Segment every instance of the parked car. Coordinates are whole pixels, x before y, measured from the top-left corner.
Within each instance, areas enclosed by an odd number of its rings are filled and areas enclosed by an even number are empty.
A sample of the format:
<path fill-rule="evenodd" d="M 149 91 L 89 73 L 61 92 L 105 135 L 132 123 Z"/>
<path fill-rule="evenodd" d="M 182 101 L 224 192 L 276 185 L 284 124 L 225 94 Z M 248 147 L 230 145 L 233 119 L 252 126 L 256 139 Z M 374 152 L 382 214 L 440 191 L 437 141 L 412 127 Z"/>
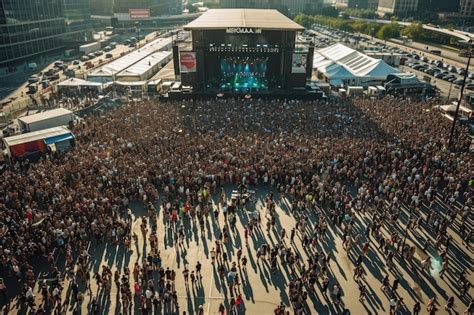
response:
<path fill-rule="evenodd" d="M 90 60 L 95 58 L 96 56 L 92 53 L 88 54 L 87 56 L 89 59 Z"/>
<path fill-rule="evenodd" d="M 32 77 L 31 75 L 28 79 L 28 83 L 30 84 L 35 83 L 40 81 L 40 78 L 38 76 L 34 75 Z"/>
<path fill-rule="evenodd" d="M 448 69 L 448 71 L 452 73 L 456 73 L 457 71 L 456 67 L 452 66 L 449 66 Z"/>
<path fill-rule="evenodd" d="M 474 91 L 474 83 L 469 83 L 471 84 L 466 84 L 465 87 L 465 89 L 472 91 Z"/>
<path fill-rule="evenodd" d="M 80 61 L 79 60 L 76 60 L 72 61 L 72 64 L 75 65 L 79 65 L 80 63 Z"/>
<path fill-rule="evenodd" d="M 442 78 L 446 77 L 446 75 L 442 73 L 438 73 L 434 75 L 435 78 L 444 79 Z"/>
<path fill-rule="evenodd" d="M 457 78 L 457 77 L 453 75 L 449 75 L 447 76 L 443 79 L 449 82 L 453 82 L 458 79 Z"/>
<path fill-rule="evenodd" d="M 107 46 L 102 49 L 106 52 L 113 50 L 112 49 L 112 47 L 111 46 Z"/>
<path fill-rule="evenodd" d="M 94 55 L 98 57 L 99 56 L 103 55 L 104 53 L 105 52 L 101 50 L 97 50 L 99 51 L 94 52 Z"/>
<path fill-rule="evenodd" d="M 114 56 L 110 53 L 107 53 L 105 56 L 105 58 L 111 58 Z"/>
<path fill-rule="evenodd" d="M 84 55 L 85 56 L 81 56 L 80 60 L 84 62 L 89 60 L 90 58 L 88 56 Z"/>

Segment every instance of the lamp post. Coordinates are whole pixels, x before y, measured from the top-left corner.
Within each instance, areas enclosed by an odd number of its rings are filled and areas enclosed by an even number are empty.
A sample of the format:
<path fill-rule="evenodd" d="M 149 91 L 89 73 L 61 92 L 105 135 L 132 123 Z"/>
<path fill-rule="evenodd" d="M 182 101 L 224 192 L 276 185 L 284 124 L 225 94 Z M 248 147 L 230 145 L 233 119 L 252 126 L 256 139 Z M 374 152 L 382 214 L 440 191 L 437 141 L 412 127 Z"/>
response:
<path fill-rule="evenodd" d="M 457 105 L 450 133 L 448 145 L 448 149 L 451 149 L 452 147 L 453 142 L 453 138 L 455 127 L 458 117 L 460 105 L 462 100 L 467 76 L 470 64 L 471 59 L 472 39 L 470 39 L 469 38 L 467 51 L 468 55 L 468 59 L 466 67 L 466 70 L 463 77 L 463 80 Z"/>

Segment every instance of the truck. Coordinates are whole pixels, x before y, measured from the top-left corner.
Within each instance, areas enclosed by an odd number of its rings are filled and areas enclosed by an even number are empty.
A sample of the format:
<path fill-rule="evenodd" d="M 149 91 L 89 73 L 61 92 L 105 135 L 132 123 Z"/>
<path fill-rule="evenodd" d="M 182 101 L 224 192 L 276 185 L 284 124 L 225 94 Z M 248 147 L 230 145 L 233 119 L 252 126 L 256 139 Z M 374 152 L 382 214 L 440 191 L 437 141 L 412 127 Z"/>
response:
<path fill-rule="evenodd" d="M 18 122 L 22 133 L 37 131 L 49 128 L 68 125 L 74 121 L 74 116 L 73 112 L 68 110 L 64 108 L 55 109 L 39 113 L 18 118 Z"/>
<path fill-rule="evenodd" d="M 79 49 L 82 54 L 85 55 L 89 54 L 93 52 L 101 49 L 101 43 L 99 42 L 92 42 L 92 43 L 81 45 Z"/>

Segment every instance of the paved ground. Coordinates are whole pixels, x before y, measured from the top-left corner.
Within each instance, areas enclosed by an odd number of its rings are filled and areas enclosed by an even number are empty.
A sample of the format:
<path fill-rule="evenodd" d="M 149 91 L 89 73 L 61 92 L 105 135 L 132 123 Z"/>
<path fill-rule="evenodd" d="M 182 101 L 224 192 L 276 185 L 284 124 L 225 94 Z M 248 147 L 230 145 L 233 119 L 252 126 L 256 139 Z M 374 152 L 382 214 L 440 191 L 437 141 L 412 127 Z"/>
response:
<path fill-rule="evenodd" d="M 214 244 L 216 232 L 224 225 L 223 215 L 219 215 L 219 226 L 213 218 L 208 221 L 205 233 L 201 234 L 199 227 L 190 221 L 185 222 L 186 231 L 185 248 L 175 248 L 171 235 L 165 231 L 162 212 L 160 209 L 157 230 L 163 265 L 176 270 L 177 276 L 176 286 L 179 298 L 180 311 L 187 311 L 187 314 L 197 314 L 196 309 L 199 305 L 204 305 L 205 314 L 217 314 L 218 307 L 221 302 L 228 304 L 231 294 L 226 283 L 220 280 L 216 270 L 210 263 L 209 253 Z M 289 232 L 295 225 L 295 218 L 290 214 L 288 200 L 277 193 L 278 214 L 276 230 L 268 234 L 264 231 L 257 231 L 245 246 L 243 226 L 249 219 L 246 211 L 240 213 L 236 230 L 231 233 L 231 245 L 227 246 L 230 261 L 234 261 L 237 248 L 242 246 L 244 254 L 249 260 L 247 273 L 240 269 L 242 284 L 240 291 L 244 299 L 244 306 L 239 314 L 273 314 L 273 310 L 280 300 L 288 304 L 287 285 L 290 273 L 287 267 L 280 265 L 277 272 L 272 274 L 268 264 L 256 261 L 256 250 L 264 241 L 272 246 L 280 241 L 279 230 L 283 227 Z M 329 224 L 329 232 L 325 241 L 320 242 L 319 249 L 331 255 L 330 269 L 331 277 L 330 288 L 337 278 L 344 292 L 343 298 L 344 306 L 352 314 L 389 314 L 389 298 L 380 289 L 382 279 L 387 272 L 382 254 L 372 241 L 368 259 L 364 260 L 363 265 L 368 274 L 366 278 L 368 293 L 367 301 L 363 304 L 358 301 L 358 289 L 353 278 L 354 260 L 357 256 L 358 248 L 349 256 L 342 247 L 340 231 Z M 399 297 L 403 297 L 409 311 L 418 298 L 424 303 L 436 293 L 442 309 L 447 298 L 452 295 L 456 296 L 457 311 L 462 313 L 466 306 L 467 300 L 460 301 L 455 292 L 457 275 L 448 272 L 444 280 L 439 278 L 439 258 L 433 248 L 428 253 L 434 258 L 430 274 L 418 272 L 416 269 L 397 259 L 395 273 L 400 279 Z M 133 270 L 133 263 L 146 257 L 147 247 L 143 241 L 140 230 L 141 216 L 147 215 L 141 204 L 135 203 L 131 205 L 135 214 L 134 230 L 139 236 L 139 240 L 132 253 L 125 253 L 123 249 L 111 244 L 91 244 L 89 250 L 92 257 L 91 275 L 105 263 L 113 267 L 112 272 L 127 265 Z M 316 287 L 316 295 L 309 294 L 307 314 L 334 314 L 341 313 L 343 309 L 335 307 L 330 297 L 324 295 Z M 457 259 L 450 262 L 451 270 L 456 272 L 469 267 L 472 260 L 472 252 L 466 255 L 459 239 L 455 236 L 451 252 Z M 201 261 L 203 278 L 196 287 L 187 289 L 182 276 L 183 265 L 188 264 L 193 271 L 196 261 Z M 101 314 L 120 314 L 120 305 L 115 285 L 113 283 L 110 296 L 99 296 L 101 307 Z M 423 260 L 427 256 L 421 249 L 424 238 L 429 237 L 424 231 L 414 233 L 410 231 L 406 242 L 417 245 L 416 261 Z M 262 186 L 257 192 L 258 200 L 255 207 L 251 205 L 245 210 L 251 211 L 261 209 L 263 200 L 269 189 Z M 93 280 L 92 294 L 86 293 L 81 309 L 83 314 L 88 314 L 88 304 L 98 291 Z M 301 245 L 300 239 L 297 234 L 295 243 L 291 245 L 305 261 L 308 253 Z M 356 228 L 360 229 L 366 222 L 365 217 L 358 214 Z M 309 216 L 312 222 L 316 222 L 319 215 L 312 212 Z M 63 290 L 63 301 L 70 301 L 67 297 L 69 290 Z M 18 311 L 12 307 L 10 314 L 22 314 L 24 310 Z M 47 273 L 40 273 L 40 279 L 48 279 Z M 174 314 L 173 310 L 165 310 L 165 314 Z M 393 281 L 394 275 L 390 272 L 390 280 Z M 261 226 L 265 226 L 266 219 L 264 218 Z M 422 315 L 426 308 L 422 304 Z M 399 229 L 404 227 L 391 227 L 391 229 Z M 444 206 L 439 199 L 439 207 Z M 43 271 L 46 263 L 41 263 Z M 284 241 L 289 245 L 289 238 Z M 137 308 L 133 313 L 140 313 Z M 57 264 L 61 264 L 61 257 Z"/>

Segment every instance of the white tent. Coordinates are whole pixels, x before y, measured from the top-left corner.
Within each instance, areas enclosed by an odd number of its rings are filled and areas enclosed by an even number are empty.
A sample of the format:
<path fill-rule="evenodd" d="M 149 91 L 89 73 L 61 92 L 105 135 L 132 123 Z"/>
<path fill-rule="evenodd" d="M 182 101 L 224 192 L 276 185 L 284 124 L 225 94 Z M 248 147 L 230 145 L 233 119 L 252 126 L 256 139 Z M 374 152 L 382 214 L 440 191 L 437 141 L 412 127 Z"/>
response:
<path fill-rule="evenodd" d="M 61 82 L 57 85 L 58 89 L 59 90 L 71 88 L 75 88 L 79 89 L 82 87 L 94 88 L 98 90 L 99 92 L 102 91 L 102 84 L 98 82 L 93 82 L 80 79 L 76 78 L 71 78 Z"/>
<path fill-rule="evenodd" d="M 137 63 L 156 52 L 166 50 L 171 48 L 172 42 L 171 38 L 159 38 L 138 49 L 115 60 L 93 71 L 86 76 L 89 81 L 102 82 L 110 82 L 116 80 L 116 75 Z"/>
<path fill-rule="evenodd" d="M 313 61 L 313 69 L 322 74 L 330 81 L 335 80 L 342 80 L 345 85 L 378 85 L 385 80 L 389 74 L 399 73 L 399 71 L 385 63 L 383 60 L 373 58 L 346 46 L 338 43 L 328 47 L 315 51 Z"/>
<path fill-rule="evenodd" d="M 171 60 L 173 54 L 169 51 L 162 51 L 153 54 L 143 59 L 132 66 L 117 74 L 116 79 L 119 81 L 142 81 L 151 78 L 154 74 Z"/>

